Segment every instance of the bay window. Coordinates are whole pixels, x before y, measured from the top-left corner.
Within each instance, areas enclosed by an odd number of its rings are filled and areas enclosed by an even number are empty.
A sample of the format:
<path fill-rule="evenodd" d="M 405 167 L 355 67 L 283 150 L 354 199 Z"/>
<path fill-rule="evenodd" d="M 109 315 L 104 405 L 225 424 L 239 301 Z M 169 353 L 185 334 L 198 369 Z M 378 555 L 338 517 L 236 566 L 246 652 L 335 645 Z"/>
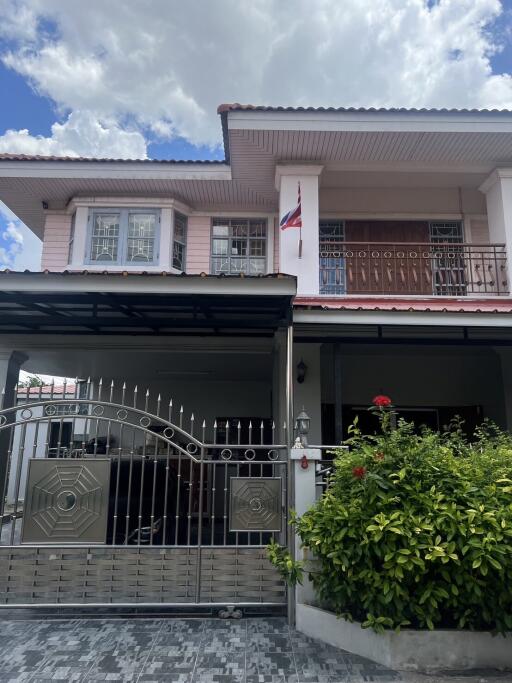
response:
<path fill-rule="evenodd" d="M 214 218 L 212 225 L 211 256 L 211 274 L 237 274 L 242 273 L 250 275 L 256 275 L 265 273 L 267 268 L 267 221 L 263 219 L 242 219 Z"/>

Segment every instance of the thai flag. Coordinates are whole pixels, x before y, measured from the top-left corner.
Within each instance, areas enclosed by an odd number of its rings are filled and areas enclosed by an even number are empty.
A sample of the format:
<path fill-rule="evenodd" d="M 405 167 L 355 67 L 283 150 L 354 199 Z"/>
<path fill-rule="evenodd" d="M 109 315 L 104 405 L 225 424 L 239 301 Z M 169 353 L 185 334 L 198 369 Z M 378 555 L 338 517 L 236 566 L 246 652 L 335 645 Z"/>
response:
<path fill-rule="evenodd" d="M 280 227 L 282 231 L 288 228 L 302 228 L 301 203 L 301 198 L 300 183 L 298 183 L 298 202 L 296 207 L 292 210 L 285 214 L 282 218 L 280 222 Z"/>

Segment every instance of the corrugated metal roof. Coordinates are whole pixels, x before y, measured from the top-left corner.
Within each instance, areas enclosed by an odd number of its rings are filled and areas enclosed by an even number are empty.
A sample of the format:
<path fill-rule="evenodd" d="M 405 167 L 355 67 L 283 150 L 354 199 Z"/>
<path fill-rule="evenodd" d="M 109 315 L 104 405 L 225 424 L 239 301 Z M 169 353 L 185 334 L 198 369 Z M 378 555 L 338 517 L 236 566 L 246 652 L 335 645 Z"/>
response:
<path fill-rule="evenodd" d="M 281 273 L 275 273 L 251 275 L 247 275 L 243 273 L 235 274 L 211 274 L 203 272 L 199 274 L 176 273 L 171 271 L 136 271 L 132 270 L 128 271 L 96 270 L 78 269 L 54 270 L 46 269 L 42 271 L 32 271 L 27 269 L 23 271 L 16 271 L 5 268 L 0 270 L 0 277 L 12 274 L 26 276 L 55 275 L 59 276 L 74 275 L 89 275 L 115 277 L 134 277 L 141 276 L 166 277 L 184 279 L 204 278 L 209 279 L 243 279 L 250 280 L 273 279 L 283 279 L 296 280 L 295 276 Z"/>
<path fill-rule="evenodd" d="M 76 156 L 53 156 L 31 155 L 11 153 L 0 153 L 0 160 L 15 161 L 46 161 L 69 162 L 89 162 L 116 163 L 173 164 L 186 165 L 190 164 L 199 165 L 225 165 L 225 160 L 184 160 L 162 159 L 135 159 L 113 158 L 100 158 Z"/>
<path fill-rule="evenodd" d="M 386 296 L 376 297 L 360 297 L 353 296 L 345 298 L 305 297 L 295 297 L 294 302 L 294 309 L 313 309 L 347 311 L 381 311 L 404 312 L 432 312 L 455 313 L 512 313 L 512 298 L 488 299 L 449 297 L 410 298 Z"/>

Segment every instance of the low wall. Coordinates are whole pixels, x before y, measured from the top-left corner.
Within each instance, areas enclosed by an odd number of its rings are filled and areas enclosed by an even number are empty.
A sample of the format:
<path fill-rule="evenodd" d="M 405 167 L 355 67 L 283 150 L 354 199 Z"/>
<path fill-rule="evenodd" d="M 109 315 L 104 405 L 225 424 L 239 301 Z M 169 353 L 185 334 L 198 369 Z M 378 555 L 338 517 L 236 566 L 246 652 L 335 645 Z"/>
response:
<path fill-rule="evenodd" d="M 393 669 L 410 671 L 465 670 L 489 668 L 494 669 L 512 669 L 512 633 L 505 636 L 494 636 L 487 632 L 456 631 L 446 630 L 422 631 L 404 629 L 398 633 L 387 631 L 383 634 L 378 634 L 370 629 L 362 629 L 359 623 L 351 623 L 343 619 L 338 619 L 334 614 L 312 606 L 298 603 L 296 611 L 296 627 L 300 632 L 329 644 L 370 659 Z"/>

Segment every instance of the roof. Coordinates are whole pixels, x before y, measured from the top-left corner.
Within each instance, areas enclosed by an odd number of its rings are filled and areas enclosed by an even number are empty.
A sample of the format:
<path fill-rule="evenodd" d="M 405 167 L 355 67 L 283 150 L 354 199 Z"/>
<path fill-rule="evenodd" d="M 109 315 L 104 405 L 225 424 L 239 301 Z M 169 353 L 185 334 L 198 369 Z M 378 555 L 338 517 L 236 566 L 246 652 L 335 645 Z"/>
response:
<path fill-rule="evenodd" d="M 360 107 L 311 107 L 274 106 L 231 103 L 218 105 L 217 113 L 222 114 L 231 111 L 253 111 L 276 112 L 334 112 L 373 113 L 379 113 L 444 114 L 491 113 L 496 113 L 511 114 L 512 110 L 500 109 L 478 109 L 434 108 L 376 108 L 372 107 L 368 108 Z"/>
<path fill-rule="evenodd" d="M 25 387 L 18 386 L 17 396 L 22 398 L 27 397 L 27 390 L 30 398 L 36 398 L 42 395 L 52 395 L 56 397 L 60 395 L 64 395 L 64 385 L 56 385 L 48 384 L 48 385 Z M 65 396 L 69 396 L 74 397 L 76 392 L 76 386 L 75 382 L 65 385 Z"/>
<path fill-rule="evenodd" d="M 370 297 L 349 296 L 336 298 L 320 297 L 295 297 L 294 302 L 294 309 L 312 309 L 346 311 L 382 311 L 405 312 L 428 312 L 457 313 L 491 313 L 508 314 L 512 313 L 512 298 L 508 297 L 481 299 L 470 297 L 397 297 L 388 296 Z"/>
<path fill-rule="evenodd" d="M 10 153 L 0 153 L 0 160 L 13 161 L 43 161 L 74 162 L 131 163 L 158 164 L 172 164 L 187 165 L 191 164 L 198 165 L 224 165 L 226 160 L 184 160 L 162 159 L 152 159 L 148 158 L 142 159 L 110 158 L 104 158 L 69 156 L 53 156 L 33 155 Z"/>

